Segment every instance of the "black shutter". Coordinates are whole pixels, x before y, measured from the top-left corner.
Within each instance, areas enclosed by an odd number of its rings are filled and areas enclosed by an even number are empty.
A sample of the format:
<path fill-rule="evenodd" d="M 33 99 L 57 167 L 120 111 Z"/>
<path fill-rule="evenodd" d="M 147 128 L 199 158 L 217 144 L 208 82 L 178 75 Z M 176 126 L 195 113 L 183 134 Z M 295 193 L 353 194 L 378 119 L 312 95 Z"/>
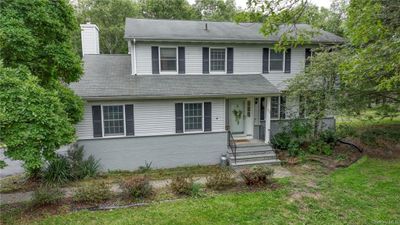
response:
<path fill-rule="evenodd" d="M 134 136 L 134 108 L 133 104 L 128 104 L 126 105 L 125 106 L 125 115 L 126 131 L 126 135 L 129 136 Z"/>
<path fill-rule="evenodd" d="M 290 48 L 286 50 L 285 55 L 285 68 L 284 72 L 286 73 L 290 73 L 291 71 L 291 50 Z"/>
<path fill-rule="evenodd" d="M 209 74 L 209 48 L 207 47 L 203 47 L 203 74 Z"/>
<path fill-rule="evenodd" d="M 181 74 L 185 74 L 185 47 L 178 47 L 178 73 Z"/>
<path fill-rule="evenodd" d="M 155 74 L 159 74 L 159 51 L 158 46 L 153 46 L 151 47 L 152 55 L 152 73 Z"/>
<path fill-rule="evenodd" d="M 312 55 L 311 50 L 310 48 L 306 48 L 305 51 L 305 66 L 308 66 L 310 63 L 310 61 L 309 57 L 311 57 L 311 53 Z"/>
<path fill-rule="evenodd" d="M 269 48 L 263 48 L 262 61 L 262 73 L 268 73 L 269 69 Z"/>
<path fill-rule="evenodd" d="M 102 131 L 101 106 L 99 105 L 96 105 L 92 106 L 92 112 L 93 130 L 93 136 L 96 137 L 102 137 Z"/>
<path fill-rule="evenodd" d="M 232 74 L 233 72 L 233 55 L 234 53 L 233 48 L 227 48 L 227 73 L 228 73 Z"/>
<path fill-rule="evenodd" d="M 211 102 L 204 102 L 204 131 L 211 131 L 212 129 L 212 106 Z"/>
<path fill-rule="evenodd" d="M 183 103 L 175 103 L 175 112 L 176 128 L 176 133 L 183 133 Z"/>

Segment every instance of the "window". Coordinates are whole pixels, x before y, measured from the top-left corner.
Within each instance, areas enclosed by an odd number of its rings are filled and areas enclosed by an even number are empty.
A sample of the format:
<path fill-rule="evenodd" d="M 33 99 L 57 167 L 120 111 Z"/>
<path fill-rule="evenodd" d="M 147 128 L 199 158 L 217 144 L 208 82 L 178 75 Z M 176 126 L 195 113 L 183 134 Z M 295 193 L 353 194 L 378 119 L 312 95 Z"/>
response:
<path fill-rule="evenodd" d="M 173 47 L 174 48 L 160 48 L 160 71 L 163 72 L 176 72 L 177 70 L 177 49 Z"/>
<path fill-rule="evenodd" d="M 247 117 L 251 117 L 251 101 L 248 100 L 247 103 Z"/>
<path fill-rule="evenodd" d="M 184 106 L 184 117 L 185 121 L 184 125 L 185 129 L 185 132 L 199 131 L 203 131 L 203 103 L 185 103 Z"/>
<path fill-rule="evenodd" d="M 286 117 L 286 97 L 284 96 L 277 97 L 279 96 L 273 96 L 275 97 L 271 97 L 271 119 L 285 119 Z"/>
<path fill-rule="evenodd" d="M 271 97 L 271 119 L 278 119 L 279 117 L 279 97 L 275 96 L 273 97 Z"/>
<path fill-rule="evenodd" d="M 277 52 L 272 49 L 270 51 L 270 71 L 283 71 L 284 65 L 284 53 L 282 52 Z"/>
<path fill-rule="evenodd" d="M 210 71 L 217 72 L 225 72 L 225 68 L 226 56 L 225 48 L 210 48 Z"/>
<path fill-rule="evenodd" d="M 103 116 L 104 132 L 104 136 L 113 136 L 124 135 L 124 106 L 122 105 L 113 105 L 111 106 L 103 106 Z"/>
<path fill-rule="evenodd" d="M 260 100 L 260 105 L 261 103 L 260 108 L 260 121 L 264 121 L 265 119 L 265 99 L 263 96 Z"/>

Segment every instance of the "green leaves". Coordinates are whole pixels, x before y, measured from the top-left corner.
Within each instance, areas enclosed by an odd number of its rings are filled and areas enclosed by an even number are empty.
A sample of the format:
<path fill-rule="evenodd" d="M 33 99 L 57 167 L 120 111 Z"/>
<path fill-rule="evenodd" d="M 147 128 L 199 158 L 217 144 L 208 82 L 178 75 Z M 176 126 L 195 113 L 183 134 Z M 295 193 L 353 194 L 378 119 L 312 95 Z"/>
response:
<path fill-rule="evenodd" d="M 44 160 L 52 159 L 55 156 L 54 151 L 60 147 L 73 141 L 75 137 L 75 131 L 73 126 L 69 121 L 63 106 L 59 100 L 56 92 L 47 90 L 39 86 L 37 78 L 31 75 L 26 68 L 20 67 L 16 69 L 6 68 L 0 65 L 0 104 L 0 115 L 8 115 L 0 118 L 0 139 L 7 147 L 5 151 L 5 155 L 15 160 L 23 160 L 25 168 L 29 171 L 35 171 L 42 167 Z"/>

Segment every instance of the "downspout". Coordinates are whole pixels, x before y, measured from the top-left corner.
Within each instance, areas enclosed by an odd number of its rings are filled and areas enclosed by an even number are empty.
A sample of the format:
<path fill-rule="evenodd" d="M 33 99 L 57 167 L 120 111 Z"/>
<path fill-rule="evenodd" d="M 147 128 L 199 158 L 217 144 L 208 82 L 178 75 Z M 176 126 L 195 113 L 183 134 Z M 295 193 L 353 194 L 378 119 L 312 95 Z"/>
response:
<path fill-rule="evenodd" d="M 137 62 L 136 57 L 136 40 L 134 37 L 133 42 L 133 57 L 134 71 L 134 75 L 137 75 L 137 65 L 136 60 Z"/>

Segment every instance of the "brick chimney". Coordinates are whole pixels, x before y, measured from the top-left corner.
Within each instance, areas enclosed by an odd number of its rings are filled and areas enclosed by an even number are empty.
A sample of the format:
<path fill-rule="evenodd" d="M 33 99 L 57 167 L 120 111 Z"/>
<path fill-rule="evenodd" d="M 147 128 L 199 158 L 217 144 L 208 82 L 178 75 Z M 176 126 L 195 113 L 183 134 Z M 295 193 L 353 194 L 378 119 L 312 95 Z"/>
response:
<path fill-rule="evenodd" d="M 80 25 L 81 29 L 81 33 L 82 51 L 82 55 L 89 54 L 100 54 L 99 45 L 99 30 L 97 26 L 89 22 L 86 24 L 82 24 Z"/>

